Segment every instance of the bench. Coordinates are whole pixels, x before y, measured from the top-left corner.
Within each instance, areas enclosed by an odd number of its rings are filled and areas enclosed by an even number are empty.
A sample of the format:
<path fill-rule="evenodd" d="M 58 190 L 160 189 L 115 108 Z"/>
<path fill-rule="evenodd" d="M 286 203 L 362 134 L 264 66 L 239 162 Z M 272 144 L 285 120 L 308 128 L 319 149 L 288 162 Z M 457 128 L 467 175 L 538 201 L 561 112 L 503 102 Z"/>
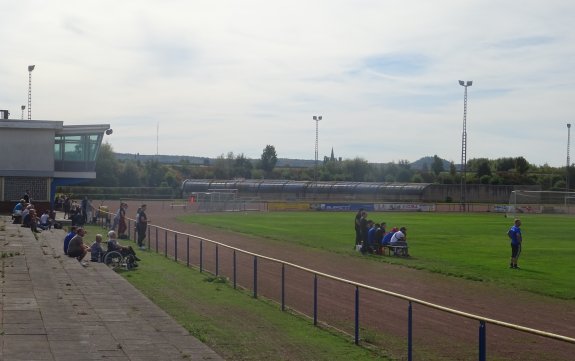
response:
<path fill-rule="evenodd" d="M 409 256 L 408 251 L 408 246 L 404 245 L 394 245 L 388 244 L 382 246 L 382 254 L 386 255 L 385 254 L 387 249 L 388 256 L 393 254 L 394 256 L 407 257 Z"/>

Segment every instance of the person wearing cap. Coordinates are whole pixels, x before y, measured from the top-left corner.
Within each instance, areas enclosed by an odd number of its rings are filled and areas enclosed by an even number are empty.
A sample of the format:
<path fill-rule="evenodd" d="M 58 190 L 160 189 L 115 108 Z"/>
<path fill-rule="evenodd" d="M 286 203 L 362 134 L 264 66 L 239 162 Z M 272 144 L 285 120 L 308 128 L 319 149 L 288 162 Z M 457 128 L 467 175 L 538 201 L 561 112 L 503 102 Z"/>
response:
<path fill-rule="evenodd" d="M 89 251 L 89 247 L 84 244 L 83 237 L 88 233 L 81 227 L 76 230 L 76 234 L 70 241 L 67 251 L 68 256 L 76 258 L 80 263 L 81 261 L 82 266 L 86 266 L 88 264 L 82 260 Z"/>

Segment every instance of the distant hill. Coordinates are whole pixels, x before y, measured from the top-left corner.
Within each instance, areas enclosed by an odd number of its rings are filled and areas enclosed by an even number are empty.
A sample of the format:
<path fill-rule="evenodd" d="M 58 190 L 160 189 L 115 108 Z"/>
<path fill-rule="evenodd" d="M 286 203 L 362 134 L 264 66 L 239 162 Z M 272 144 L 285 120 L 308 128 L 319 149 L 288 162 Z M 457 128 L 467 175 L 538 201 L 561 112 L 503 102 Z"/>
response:
<path fill-rule="evenodd" d="M 422 170 L 426 167 L 429 171 L 431 168 L 432 163 L 433 165 L 434 157 L 432 156 L 427 156 L 419 159 L 420 160 L 415 161 L 410 164 L 410 168 L 412 169 L 421 171 Z M 444 171 L 448 171 L 450 168 L 450 162 L 444 159 L 440 158 L 443 164 Z M 456 165 L 457 170 L 460 166 L 456 164 Z"/>
<path fill-rule="evenodd" d="M 189 164 L 196 165 L 211 165 L 217 159 L 215 158 L 192 156 L 168 155 L 150 155 L 123 153 L 114 153 L 117 160 L 138 160 L 142 162 L 145 162 L 149 160 L 156 160 L 163 164 L 177 164 L 183 161 L 187 161 Z M 277 167 L 296 168 L 309 168 L 314 167 L 315 161 L 313 160 L 278 158 Z M 427 164 L 427 169 L 430 169 L 433 162 L 433 156 L 426 156 L 409 164 L 412 170 L 423 170 Z M 446 160 L 442 159 L 444 170 L 448 171 L 450 166 L 450 162 Z M 251 159 L 255 163 L 260 159 Z M 459 164 L 455 166 L 459 169 Z M 373 163 L 377 165 L 382 163 Z"/>

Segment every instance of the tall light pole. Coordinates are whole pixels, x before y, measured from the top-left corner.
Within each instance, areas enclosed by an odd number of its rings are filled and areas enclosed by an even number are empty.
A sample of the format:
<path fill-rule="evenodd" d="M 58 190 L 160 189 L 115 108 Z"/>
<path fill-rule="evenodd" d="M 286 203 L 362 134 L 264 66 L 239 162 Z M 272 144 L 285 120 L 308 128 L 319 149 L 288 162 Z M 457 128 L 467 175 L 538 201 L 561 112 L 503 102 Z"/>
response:
<path fill-rule="evenodd" d="M 21 111 L 22 111 L 21 115 L 21 119 L 24 120 L 24 111 L 26 107 L 25 105 L 21 105 Z"/>
<path fill-rule="evenodd" d="M 567 152 L 566 171 L 566 189 L 568 193 L 570 189 L 570 174 L 569 170 L 570 166 L 570 132 L 571 124 L 567 123 L 568 134 L 567 145 Z"/>
<path fill-rule="evenodd" d="M 318 116 L 313 116 L 313 119 L 316 123 L 316 127 L 315 148 L 315 160 L 314 173 L 315 189 L 317 189 L 317 182 L 318 162 L 318 125 L 320 120 L 322 120 L 322 116 Z"/>
<path fill-rule="evenodd" d="M 464 102 L 463 123 L 462 142 L 461 165 L 461 197 L 460 195 L 461 204 L 460 206 L 462 210 L 466 210 L 466 171 L 467 149 L 467 137 L 466 126 L 467 104 L 467 87 L 472 85 L 472 81 L 465 81 L 459 80 L 459 85 L 464 86 Z"/>
<path fill-rule="evenodd" d="M 28 99 L 28 120 L 31 120 L 31 74 L 35 67 L 35 65 L 30 65 L 28 66 L 29 78 Z"/>

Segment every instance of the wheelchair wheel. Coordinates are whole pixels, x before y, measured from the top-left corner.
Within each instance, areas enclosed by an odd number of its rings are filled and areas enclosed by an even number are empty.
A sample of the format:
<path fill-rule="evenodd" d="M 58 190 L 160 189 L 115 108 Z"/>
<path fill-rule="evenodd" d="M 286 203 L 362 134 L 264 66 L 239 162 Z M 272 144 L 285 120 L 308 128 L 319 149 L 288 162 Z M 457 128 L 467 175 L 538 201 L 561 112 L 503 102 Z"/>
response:
<path fill-rule="evenodd" d="M 125 256 L 124 261 L 128 270 L 133 269 L 135 264 L 135 257 L 132 255 L 130 254 Z"/>
<path fill-rule="evenodd" d="M 104 258 L 104 263 L 109 267 L 115 270 L 121 267 L 122 265 L 122 258 L 123 258 L 120 252 L 115 251 L 111 251 L 106 254 Z"/>

